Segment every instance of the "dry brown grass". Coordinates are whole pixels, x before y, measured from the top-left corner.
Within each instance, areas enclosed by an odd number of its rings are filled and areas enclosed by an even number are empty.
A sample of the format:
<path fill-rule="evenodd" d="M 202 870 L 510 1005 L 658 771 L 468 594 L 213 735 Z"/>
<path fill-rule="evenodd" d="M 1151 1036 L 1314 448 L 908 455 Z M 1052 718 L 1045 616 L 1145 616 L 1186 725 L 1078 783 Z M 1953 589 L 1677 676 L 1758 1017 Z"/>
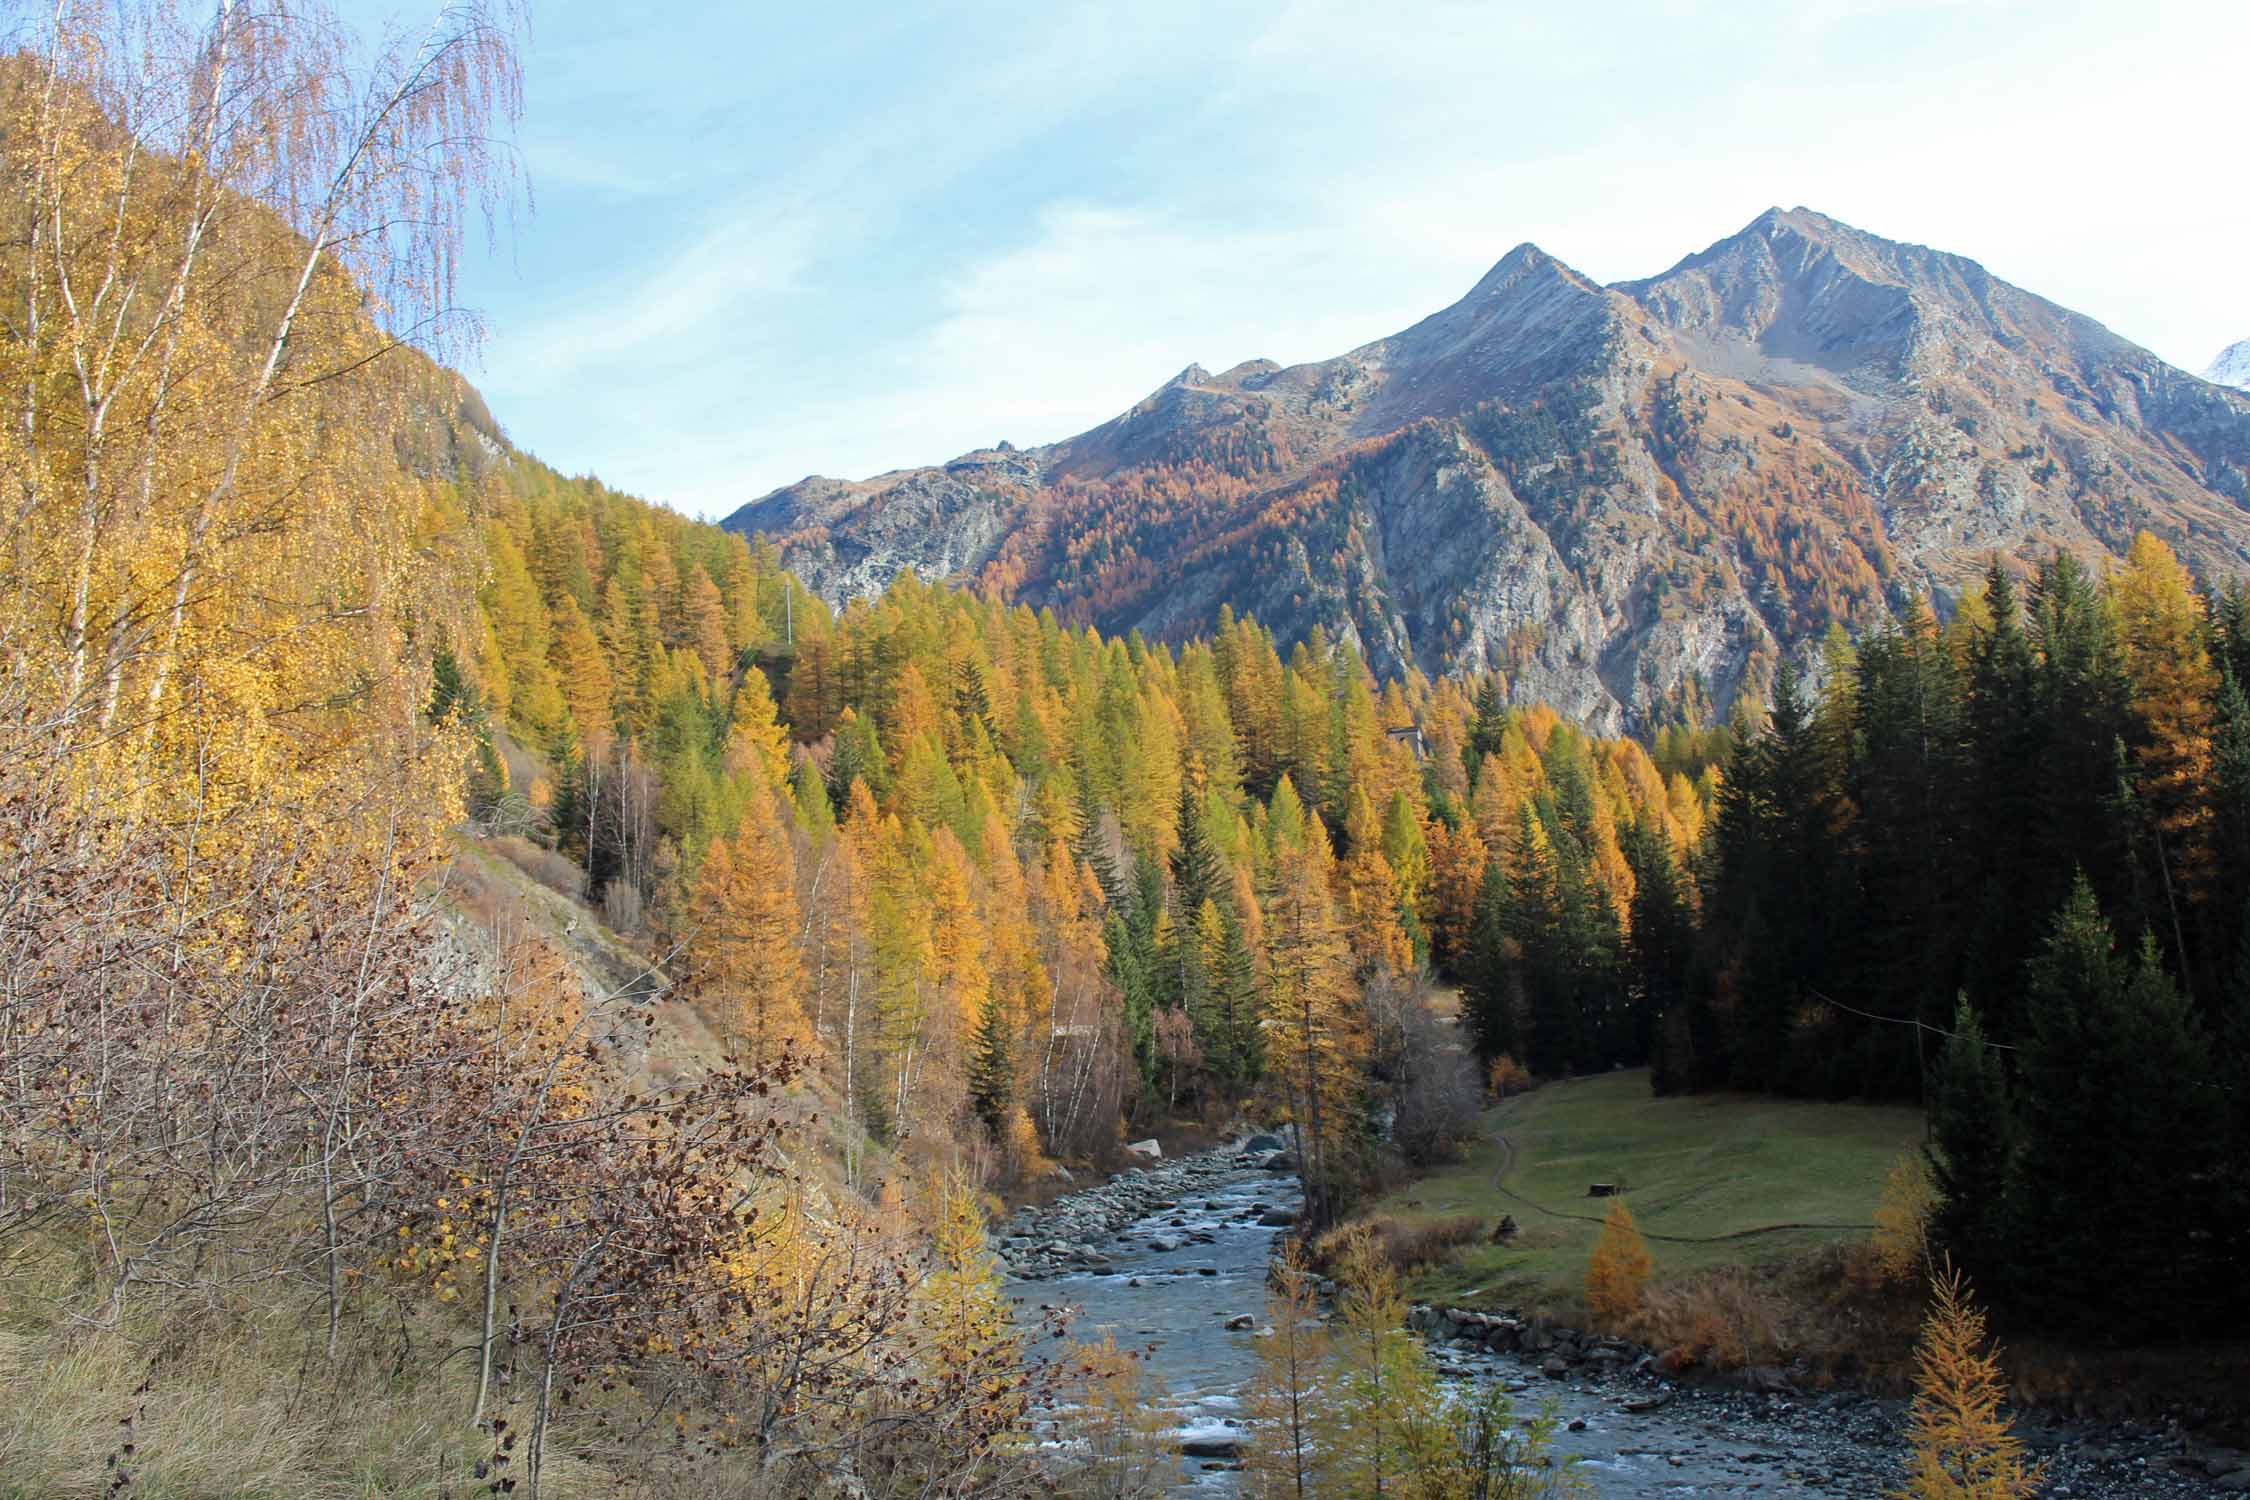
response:
<path fill-rule="evenodd" d="M 574 900 L 582 897 L 585 889 L 585 874 L 574 861 L 559 852 L 544 848 L 520 836 L 506 835 L 490 839 L 489 846 L 539 883 Z"/>
<path fill-rule="evenodd" d="M 1315 1262 L 1323 1266 L 1331 1265 L 1341 1253 L 1348 1237 L 1362 1231 L 1371 1235 L 1379 1252 L 1402 1277 L 1446 1262 L 1461 1246 L 1480 1240 L 1488 1227 L 1480 1217 L 1465 1214 L 1427 1220 L 1405 1221 L 1380 1213 L 1331 1230 L 1319 1238 L 1313 1246 Z"/>
<path fill-rule="evenodd" d="M 1785 1263 L 1712 1268 L 1657 1282 L 1648 1288 L 1637 1316 L 1618 1331 L 1648 1343 L 1674 1368 L 1726 1371 L 1752 1366 L 1792 1364 L 1818 1383 L 1843 1382 L 1874 1391 L 1901 1392 L 1911 1385 L 1913 1344 L 1924 1302 L 1919 1285 L 1872 1285 L 1851 1268 L 1865 1256 L 1865 1246 L 1839 1246 Z"/>
<path fill-rule="evenodd" d="M 462 1361 L 433 1366 L 432 1353 L 461 1344 L 465 1330 L 424 1316 L 414 1319 L 412 1352 L 402 1379 L 398 1322 L 351 1322 L 335 1363 L 324 1358 L 313 1321 L 279 1308 L 261 1322 L 207 1316 L 102 1333 L 33 1324 L 34 1298 L 0 1298 L 0 1500 L 130 1496 L 167 1500 L 448 1500 L 488 1492 L 475 1467 L 492 1453 L 491 1439 L 468 1424 L 468 1369 Z M 578 1422 L 548 1449 L 542 1493 L 559 1500 L 617 1496 L 662 1500 L 724 1494 L 739 1500 L 791 1500 L 760 1479 L 754 1458 L 733 1455 L 688 1465 L 671 1462 L 663 1439 L 638 1439 L 629 1424 L 605 1435 Z"/>
<path fill-rule="evenodd" d="M 302 1332 L 239 1325 L 159 1338 L 43 1329 L 0 1336 L 0 1497 L 100 1496 L 112 1493 L 120 1474 L 130 1477 L 120 1493 L 177 1500 L 217 1497 L 435 1497 L 468 1493 L 483 1440 L 464 1420 L 467 1393 L 452 1379 L 400 1386 L 389 1380 L 377 1350 L 349 1348 L 336 1366 L 304 1367 Z M 559 1454 L 549 1462 L 560 1495 L 612 1493 L 580 1465 Z"/>
<path fill-rule="evenodd" d="M 1789 1348 L 1785 1332 L 1791 1320 L 1787 1304 L 1769 1282 L 1738 1269 L 1708 1271 L 1671 1283 L 1645 1288 L 1638 1310 L 1628 1329 L 1678 1367 L 1729 1370 L 1772 1361 Z"/>

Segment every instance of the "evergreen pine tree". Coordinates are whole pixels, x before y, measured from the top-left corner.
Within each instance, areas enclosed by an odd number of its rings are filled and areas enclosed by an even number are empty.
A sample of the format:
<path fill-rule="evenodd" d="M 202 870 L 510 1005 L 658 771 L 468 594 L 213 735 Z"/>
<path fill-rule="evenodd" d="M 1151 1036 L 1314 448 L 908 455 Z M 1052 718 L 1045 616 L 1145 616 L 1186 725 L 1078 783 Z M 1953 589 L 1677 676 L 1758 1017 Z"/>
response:
<path fill-rule="evenodd" d="M 1975 1008 L 1964 997 L 1958 1003 L 1951 1033 L 1933 1071 L 1928 1099 L 1929 1143 L 1926 1149 L 1939 1202 L 1930 1223 L 1934 1241 L 1991 1286 L 2004 1286 L 2008 1262 L 2006 1205 L 2016 1134 L 2003 1061 L 1988 1042 Z"/>
<path fill-rule="evenodd" d="M 2037 658 L 2033 690 L 2043 743 L 2034 769 L 2040 806 L 2034 830 L 2037 856 L 2018 871 L 2020 879 L 2052 884 L 2055 907 L 2066 899 L 2074 870 L 2096 881 L 2097 896 L 2119 905 L 2131 894 L 2117 797 L 2117 747 L 2126 730 L 2127 687 L 2114 618 L 2081 563 L 2068 552 L 2058 552 L 2042 567 L 2027 596 L 2027 613 Z"/>
<path fill-rule="evenodd" d="M 2217 866 L 2211 905 L 2215 913 L 2240 914 L 2250 902 L 2250 696 L 2230 654 L 2220 653 L 2219 688 L 2215 700 L 2211 802 L 2214 814 L 2212 841 Z"/>
<path fill-rule="evenodd" d="M 2036 769 L 2043 753 L 2043 728 L 2036 697 L 2037 666 L 2012 580 L 1995 558 L 1986 575 L 1985 599 L 1991 623 L 1971 639 L 1963 716 L 1967 769 L 1975 794 L 1964 799 L 1961 844 L 1975 924 L 1966 942 L 1963 981 L 1993 1022 L 1990 1035 L 2005 1041 L 2021 1033 L 2024 966 L 2038 945 L 2044 919 L 2060 901 L 2062 890 L 2054 873 L 2043 868 L 2039 846 L 2040 802 Z"/>
<path fill-rule="evenodd" d="M 1190 922 L 1206 902 L 1222 895 L 1223 868 L 1205 830 L 1200 795 L 1191 778 L 1183 778 L 1176 817 L 1176 846 L 1168 860 L 1173 885 L 1175 914 Z"/>
<path fill-rule="evenodd" d="M 1500 752 L 1505 737 L 1507 712 L 1498 673 L 1487 672 L 1478 685 L 1467 749 L 1470 764 L 1465 768 L 1474 777 L 1477 761 Z"/>
<path fill-rule="evenodd" d="M 1960 692 L 1955 665 L 1925 602 L 1917 597 L 1902 618 L 1866 640 L 1858 653 L 1856 752 L 1852 763 L 1853 835 L 1859 902 L 1850 933 L 1859 961 L 1846 977 L 1861 1009 L 1920 1024 L 1880 1027 L 1839 1013 L 1828 1018 L 1830 1033 L 1857 1032 L 1854 1047 L 1833 1049 L 1825 1092 L 1889 1096 L 1916 1091 L 1922 1075 L 1921 1027 L 1943 1027 L 1958 989 L 1957 958 L 1966 935 L 1956 883 L 1962 864 L 1955 850 L 1964 797 Z"/>
<path fill-rule="evenodd" d="M 1014 1026 L 1010 1023 L 1004 1002 L 997 993 L 987 993 L 972 1044 L 972 1056 L 968 1082 L 971 1107 L 996 1142 L 1003 1140 L 1005 1126 L 1015 1099 Z"/>
<path fill-rule="evenodd" d="M 1514 951 L 1513 878 L 1503 859 L 1488 861 L 1476 900 L 1468 941 L 1465 981 L 1469 1028 L 1479 1057 L 1486 1062 L 1503 1054 L 1522 1055 L 1517 1011 L 1518 983 Z"/>
<path fill-rule="evenodd" d="M 2215 1074 L 2229 1113 L 2225 1155 L 2219 1174 L 2219 1244 L 2239 1251 L 2250 1244 L 2250 914 L 2246 914 L 2233 971 L 2224 999 Z M 2250 1315 L 2250 1280 L 2237 1265 L 2226 1277 L 2232 1295 L 2230 1313 L 2237 1327 Z"/>
<path fill-rule="evenodd" d="M 1626 979 L 1630 993 L 1623 1061 L 1636 1064 L 1653 1057 L 1658 1019 L 1682 1005 L 1686 996 L 1687 973 L 1695 937 L 1695 920 L 1684 877 L 1664 828 L 1644 817 L 1627 826 L 1621 843 L 1635 882 L 1625 957 Z"/>
<path fill-rule="evenodd" d="M 1766 732 L 1736 748 L 1722 784 L 1714 852 L 1718 867 L 1712 905 L 1723 943 L 1740 967 L 1739 999 L 1730 1040 L 1730 1081 L 1738 1086 L 1785 1091 L 1802 1082 L 1791 1069 L 1791 1028 L 1799 1009 L 1834 988 L 1849 871 L 1841 863 L 1834 835 L 1839 821 L 1839 790 L 1807 710 L 1795 670 L 1785 660 L 1778 673 Z"/>
<path fill-rule="evenodd" d="M 1254 1087 L 1264 1076 L 1266 1064 L 1255 958 L 1233 909 L 1207 901 L 1199 921 L 1210 985 L 1211 1028 L 1216 1049 L 1206 1046 L 1206 1054 L 1221 1078 L 1239 1091 Z"/>
<path fill-rule="evenodd" d="M 2207 1046 L 2150 938 L 2131 962 L 2118 954 L 2089 884 L 2081 878 L 2055 922 L 2047 947 L 2031 966 L 2032 1029 L 2024 1045 L 2016 1111 L 2023 1135 L 2010 1182 L 2008 1259 L 2017 1272 L 2016 1300 L 2060 1326 L 2142 1337 L 2184 1332 L 2209 1310 L 2214 1170 L 2224 1125 Z"/>

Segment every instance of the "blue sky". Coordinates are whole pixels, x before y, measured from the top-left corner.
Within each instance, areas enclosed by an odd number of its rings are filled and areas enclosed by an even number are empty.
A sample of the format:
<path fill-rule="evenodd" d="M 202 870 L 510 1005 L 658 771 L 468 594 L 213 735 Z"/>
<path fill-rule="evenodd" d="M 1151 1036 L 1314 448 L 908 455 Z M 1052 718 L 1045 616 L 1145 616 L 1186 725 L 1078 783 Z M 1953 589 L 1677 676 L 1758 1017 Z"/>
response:
<path fill-rule="evenodd" d="M 2250 329 L 2250 5 L 2236 0 L 2016 4 L 1993 0 L 1554 0 L 1486 3 L 776 4 L 538 0 L 521 141 L 536 203 L 461 287 L 491 326 L 473 375 L 514 439 L 557 466 L 711 517 L 810 472 L 863 476 L 999 441 L 1048 442 L 1104 420 L 1188 364 L 1323 358 L 1406 325 L 1461 295 L 1510 246 L 1528 239 L 1602 281 L 1654 273 L 1775 205 L 1808 205 L 1871 231 L 1963 253 L 2194 370 Z M 361 18 L 398 7 L 349 0 Z"/>

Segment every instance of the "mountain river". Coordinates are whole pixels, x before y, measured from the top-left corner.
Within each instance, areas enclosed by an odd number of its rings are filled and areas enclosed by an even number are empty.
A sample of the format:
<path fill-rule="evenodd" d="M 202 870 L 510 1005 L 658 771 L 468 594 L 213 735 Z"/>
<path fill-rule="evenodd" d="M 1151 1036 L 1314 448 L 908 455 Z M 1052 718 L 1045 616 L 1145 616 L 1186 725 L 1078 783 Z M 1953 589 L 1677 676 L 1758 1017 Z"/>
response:
<path fill-rule="evenodd" d="M 1241 1439 L 1242 1395 L 1255 1370 L 1255 1330 L 1263 1324 L 1267 1260 L 1302 1199 L 1294 1177 L 1267 1170 L 1239 1145 L 1134 1170 L 1016 1216 L 1000 1229 L 999 1245 L 1027 1326 L 1052 1307 L 1071 1310 L 1069 1338 L 1090 1341 L 1109 1333 L 1121 1348 L 1144 1351 L 1181 1451 L 1181 1494 L 1226 1497 L 1238 1488 L 1228 1451 Z M 1548 1408 L 1559 1421 L 1555 1452 L 1575 1457 L 1597 1496 L 1625 1499 L 1747 1495 L 1871 1500 L 1902 1480 L 1904 1403 L 1843 1393 L 1814 1394 L 1679 1384 L 1630 1367 L 1557 1369 L 1538 1356 L 1492 1353 L 1464 1339 L 1435 1343 L 1432 1351 L 1447 1378 L 1501 1382 L 1523 1418 Z M 2044 1494 L 2062 1500 L 2213 1495 L 2233 1492 L 2233 1478 L 2214 1482 L 2175 1434 L 2032 1420 L 2024 1434 L 2053 1470 Z"/>

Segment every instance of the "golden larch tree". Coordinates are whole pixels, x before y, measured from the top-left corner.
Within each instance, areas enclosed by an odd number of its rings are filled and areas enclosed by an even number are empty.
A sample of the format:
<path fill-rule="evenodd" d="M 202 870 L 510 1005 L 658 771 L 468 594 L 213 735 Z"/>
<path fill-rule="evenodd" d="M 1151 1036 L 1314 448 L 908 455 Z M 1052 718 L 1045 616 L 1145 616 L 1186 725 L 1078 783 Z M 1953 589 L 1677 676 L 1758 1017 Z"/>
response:
<path fill-rule="evenodd" d="M 2136 537 L 2124 566 L 2110 580 L 2133 711 L 2143 731 L 2136 752 L 2142 775 L 2142 793 L 2153 815 L 2161 873 L 2168 901 L 2181 904 L 2206 895 L 2215 867 L 2209 785 L 2213 762 L 2213 705 L 2219 680 L 2205 641 L 2205 609 L 2184 567 L 2164 542 L 2145 531 Z"/>
<path fill-rule="evenodd" d="M 1332 1221 L 1360 1068 L 1366 1050 L 1365 1023 L 1353 991 L 1349 951 L 1330 896 L 1334 859 L 1320 819 L 1300 802 L 1286 774 L 1276 787 L 1269 819 L 1273 844 L 1272 894 L 1265 905 L 1264 1001 L 1268 1062 L 1301 1133 L 1302 1169 L 1311 1221 L 1318 1226 Z"/>
<path fill-rule="evenodd" d="M 1645 1241 L 1622 1194 L 1613 1199 L 1586 1273 L 1586 1293 L 1589 1304 L 1599 1322 L 1614 1329 L 1622 1326 L 1637 1313 L 1654 1266 Z"/>
<path fill-rule="evenodd" d="M 713 841 L 699 870 L 691 900 L 691 947 L 703 1000 L 736 1060 L 756 1065 L 810 1039 L 803 1004 L 794 854 L 774 793 L 760 785 L 751 795 L 736 833 Z"/>
<path fill-rule="evenodd" d="M 1244 1455 L 1247 1493 L 1255 1500 L 1304 1500 L 1324 1493 L 1325 1471 L 1314 1435 L 1319 1418 L 1320 1383 L 1329 1357 L 1330 1335 L 1301 1246 L 1292 1239 L 1274 1265 L 1270 1277 L 1265 1313 L 1270 1330 L 1257 1344 L 1257 1367 L 1245 1404 L 1253 1438 Z"/>
<path fill-rule="evenodd" d="M 1398 879 L 1383 849 L 1382 831 L 1366 793 L 1355 784 L 1349 796 L 1346 830 L 1349 852 L 1343 864 L 1340 895 L 1352 949 L 1363 971 L 1385 968 L 1395 974 L 1407 974 L 1414 968 L 1412 947 L 1399 920 Z"/>
<path fill-rule="evenodd" d="M 1959 1271 L 1947 1263 L 1931 1277 L 1932 1300 L 1916 1349 L 1916 1394 L 1911 1409 L 1908 1484 L 1890 1493 L 1895 1500 L 2030 1500 L 2044 1479 L 2044 1465 L 2031 1462 L 2005 1417 L 2006 1385 L 1995 1350 L 1987 1348 L 1987 1322 Z"/>

